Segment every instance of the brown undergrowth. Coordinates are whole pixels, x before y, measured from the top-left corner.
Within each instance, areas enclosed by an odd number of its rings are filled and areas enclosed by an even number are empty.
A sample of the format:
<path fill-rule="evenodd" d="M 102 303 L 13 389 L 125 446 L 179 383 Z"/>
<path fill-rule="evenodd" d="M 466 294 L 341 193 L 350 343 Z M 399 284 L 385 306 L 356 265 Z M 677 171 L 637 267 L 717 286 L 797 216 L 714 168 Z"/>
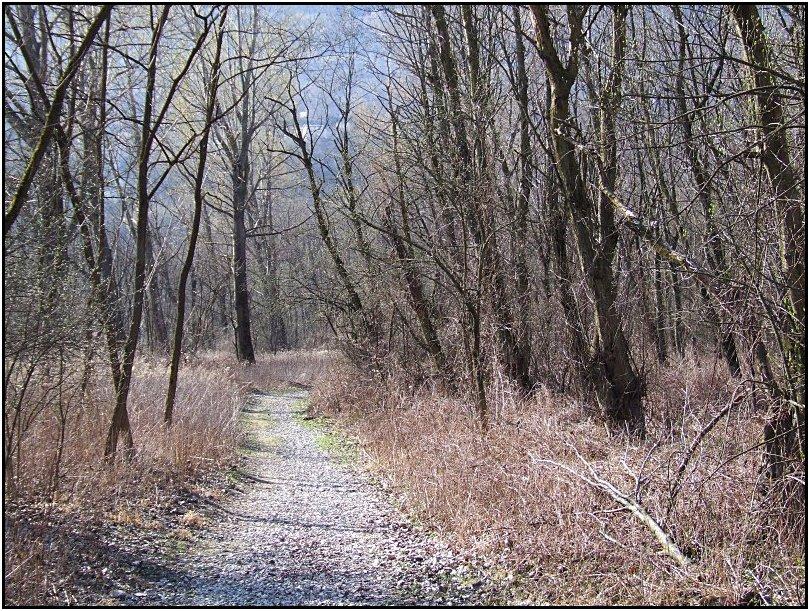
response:
<path fill-rule="evenodd" d="M 641 443 L 611 436 L 591 409 L 576 400 L 540 389 L 532 399 L 522 401 L 507 385 L 497 384 L 489 388 L 489 404 L 493 414 L 490 430 L 483 436 L 469 404 L 428 387 L 412 388 L 397 376 L 371 381 L 344 365 L 335 367 L 313 396 L 313 410 L 333 417 L 358 438 L 374 469 L 399 490 L 405 506 L 419 519 L 447 535 L 459 547 L 491 560 L 514 576 L 516 589 L 537 604 L 633 605 L 800 604 L 805 600 L 804 520 L 788 521 L 782 508 L 765 505 L 760 494 L 759 444 L 766 415 L 753 412 L 748 401 L 735 401 L 745 389 L 727 377 L 721 366 L 708 359 L 692 359 L 649 375 L 647 438 Z M 684 569 L 666 554 L 650 530 L 603 491 L 583 481 L 579 476 L 607 481 L 646 510 L 672 538 L 692 563 Z M 693 441 L 729 403 L 734 403 L 697 444 Z M 686 454 L 690 454 L 679 478 L 678 472 Z"/>
<path fill-rule="evenodd" d="M 128 407 L 136 449 L 131 461 L 120 459 L 111 465 L 102 458 L 114 395 L 104 362 L 96 362 L 88 377 L 83 367 L 37 367 L 26 387 L 10 379 L 11 396 L 4 403 L 6 426 L 5 454 L 12 459 L 5 462 L 5 546 L 4 601 L 10 605 L 67 604 L 82 600 L 77 583 L 84 581 L 90 589 L 105 581 L 115 564 L 121 551 L 107 541 L 112 529 L 138 529 L 138 539 L 151 529 L 185 532 L 197 499 L 217 497 L 228 484 L 224 472 L 238 460 L 239 412 L 249 391 L 313 383 L 324 369 L 331 353 L 314 351 L 301 354 L 294 352 L 260 356 L 250 368 L 237 364 L 233 356 L 222 352 L 201 353 L 182 362 L 173 425 L 169 430 L 162 423 L 168 375 L 165 359 L 145 358 L 137 360 Z M 120 558 L 121 570 L 131 570 L 131 559 Z M 11 436 L 8 426 L 15 418 L 19 424 Z M 82 393 L 83 376 L 87 382 Z"/>
<path fill-rule="evenodd" d="M 259 389 L 302 387 L 308 388 L 318 383 L 327 373 L 330 367 L 335 361 L 335 352 L 330 350 L 289 350 L 271 354 L 257 354 L 256 363 L 250 367 L 243 369 L 242 379 L 254 388 Z"/>

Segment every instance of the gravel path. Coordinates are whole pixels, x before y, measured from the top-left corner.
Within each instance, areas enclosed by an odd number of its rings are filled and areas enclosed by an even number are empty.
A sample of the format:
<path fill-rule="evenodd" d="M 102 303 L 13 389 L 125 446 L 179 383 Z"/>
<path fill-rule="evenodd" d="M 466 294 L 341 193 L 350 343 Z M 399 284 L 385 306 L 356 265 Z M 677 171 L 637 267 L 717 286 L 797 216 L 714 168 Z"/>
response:
<path fill-rule="evenodd" d="M 178 565 L 140 594 L 139 604 L 186 605 L 290 606 L 299 605 L 478 605 L 494 602 L 492 595 L 497 589 L 482 572 L 466 564 L 436 538 L 409 524 L 380 486 L 323 450 L 323 432 L 303 426 L 297 414 L 304 408 L 305 391 L 255 395 L 244 415 L 249 434 L 246 444 L 247 461 L 241 474 L 245 489 L 231 498 L 211 522 L 178 558 Z"/>

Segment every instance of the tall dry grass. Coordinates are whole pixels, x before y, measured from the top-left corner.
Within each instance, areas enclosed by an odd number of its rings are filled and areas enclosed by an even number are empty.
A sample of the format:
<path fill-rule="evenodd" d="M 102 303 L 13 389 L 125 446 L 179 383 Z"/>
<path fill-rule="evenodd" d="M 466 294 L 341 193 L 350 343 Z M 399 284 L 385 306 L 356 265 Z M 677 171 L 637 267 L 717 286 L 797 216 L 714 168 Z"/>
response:
<path fill-rule="evenodd" d="M 12 449 L 7 488 L 13 497 L 78 501 L 86 496 L 117 498 L 123 495 L 122 480 L 131 481 L 135 487 L 152 487 L 154 478 L 177 481 L 220 466 L 234 457 L 238 433 L 237 416 L 248 392 L 295 385 L 310 386 L 319 380 L 334 361 L 334 353 L 325 349 L 258 355 L 255 365 L 245 366 L 237 363 L 232 355 L 221 351 L 200 353 L 185 360 L 180 371 L 175 410 L 175 424 L 168 430 L 163 423 L 163 410 L 169 373 L 163 359 L 141 358 L 136 362 L 129 401 L 129 413 L 136 449 L 133 460 L 111 466 L 102 459 L 114 392 L 103 362 L 96 363 L 84 392 L 80 390 L 83 366 L 77 366 L 59 378 L 59 388 L 55 392 L 54 368 L 40 368 L 30 377 L 22 404 L 6 401 L 6 422 L 14 420 L 13 408 L 18 410 L 17 420 L 23 423 L 6 445 Z"/>
<path fill-rule="evenodd" d="M 238 434 L 237 419 L 247 388 L 234 364 L 211 368 L 204 363 L 192 363 L 182 368 L 177 391 L 176 424 L 169 429 L 163 423 L 163 411 L 168 375 L 165 364 L 141 358 L 135 365 L 129 403 L 129 415 L 136 447 L 134 456 L 130 462 L 119 460 L 113 466 L 103 460 L 104 444 L 115 392 L 100 366 L 93 375 L 83 397 L 72 385 L 68 400 L 59 407 L 43 412 L 25 432 L 19 442 L 21 450 L 13 468 L 13 496 L 31 501 L 43 499 L 81 503 L 85 500 L 115 502 L 142 489 L 170 480 L 177 482 L 221 465 L 234 457 L 235 441 Z M 34 385 L 47 386 L 46 380 L 36 380 Z M 61 462 L 56 465 L 61 437 Z M 36 401 L 35 391 L 30 394 L 30 401 Z"/>
<path fill-rule="evenodd" d="M 333 350 L 320 349 L 322 350 L 287 350 L 273 354 L 266 353 L 256 354 L 256 362 L 249 366 L 238 365 L 239 379 L 250 388 L 256 390 L 278 389 L 293 386 L 311 387 L 319 382 L 327 374 L 337 358 L 337 353 Z M 234 367 L 233 354 L 219 351 L 217 352 L 204 352 L 195 357 L 193 361 L 210 368 Z"/>
<path fill-rule="evenodd" d="M 741 603 L 800 604 L 805 600 L 805 525 L 780 518 L 780 509 L 764 506 L 758 493 L 761 430 L 767 415 L 753 412 L 745 401 L 736 403 L 699 442 L 682 472 L 680 491 L 671 503 L 676 474 L 699 432 L 741 392 L 714 361 L 693 359 L 650 375 L 648 397 L 648 437 L 641 443 L 611 436 L 589 406 L 542 389 L 530 400 L 522 402 L 511 388 L 499 382 L 488 389 L 494 417 L 490 430 L 483 436 L 469 404 L 442 396 L 430 387 L 409 388 L 406 380 L 393 376 L 384 383 L 368 380 L 345 366 L 338 367 L 314 393 L 313 409 L 332 416 L 358 437 L 374 468 L 394 485 L 414 515 L 449 536 L 458 546 L 506 567 L 529 598 L 541 604 L 630 605 L 731 604 Z M 645 508 L 694 562 L 685 570 L 664 553 L 649 529 L 607 495 L 570 472 L 605 479 Z"/>
<path fill-rule="evenodd" d="M 4 404 L 7 423 L 17 414 L 17 438 L 5 446 L 15 449 L 6 480 L 4 593 L 7 604 L 69 604 L 77 591 L 73 582 L 86 563 L 106 566 L 112 561 L 96 548 L 98 536 L 112 523 L 135 526 L 156 521 L 149 518 L 171 511 L 176 500 L 221 473 L 237 460 L 238 415 L 247 395 L 257 384 L 256 374 L 237 364 L 232 355 L 210 353 L 186 360 L 181 367 L 173 426 L 168 430 L 163 423 L 163 410 L 169 374 L 164 359 L 141 358 L 136 362 L 128 409 L 136 447 L 131 461 L 120 459 L 111 465 L 102 458 L 114 395 L 106 364 L 97 361 L 82 393 L 83 366 L 61 368 L 58 383 L 53 377 L 58 368 L 37 367 L 20 402 L 8 401 Z M 270 370 L 258 376 L 270 385 Z"/>

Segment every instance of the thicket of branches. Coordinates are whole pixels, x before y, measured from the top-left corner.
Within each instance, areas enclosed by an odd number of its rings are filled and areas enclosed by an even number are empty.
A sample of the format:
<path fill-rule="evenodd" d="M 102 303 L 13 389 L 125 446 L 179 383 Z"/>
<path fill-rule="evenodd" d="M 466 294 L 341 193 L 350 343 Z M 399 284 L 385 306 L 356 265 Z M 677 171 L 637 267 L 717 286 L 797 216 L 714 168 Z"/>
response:
<path fill-rule="evenodd" d="M 739 402 L 768 417 L 762 440 L 766 478 L 802 482 L 806 447 L 806 304 L 804 171 L 806 88 L 803 9 L 789 6 L 761 8 L 744 6 L 409 7 L 361 11 L 357 36 L 348 36 L 329 62 L 306 62 L 292 75 L 273 113 L 282 151 L 303 174 L 330 270 L 331 290 L 318 292 L 327 319 L 355 363 L 382 376 L 396 363 L 418 383 L 429 379 L 474 403 L 483 430 L 491 417 L 486 389 L 502 375 L 528 396 L 540 386 L 582 397 L 614 432 L 644 437 L 646 372 L 677 363 L 686 354 L 717 355 L 749 391 Z M 333 143 L 330 153 L 319 150 L 324 139 Z"/>
<path fill-rule="evenodd" d="M 110 457 L 136 447 L 126 409 L 135 360 L 139 353 L 162 354 L 169 366 L 165 421 L 173 424 L 173 392 L 186 353 L 225 346 L 249 364 L 258 350 L 277 350 L 335 340 L 358 367 L 380 377 L 402 369 L 414 385 L 430 383 L 474 406 L 484 432 L 493 418 L 487 389 L 503 377 L 527 397 L 541 388 L 581 398 L 617 436 L 644 438 L 648 373 L 678 364 L 685 355 L 716 355 L 748 391 L 739 403 L 767 417 L 761 441 L 766 488 L 804 499 L 806 443 L 806 47 L 806 8 L 796 5 L 418 6 L 336 9 L 328 16 L 248 6 L 7 6 L 5 10 L 4 418 L 4 466 L 10 476 L 32 422 L 84 391 L 90 369 L 102 362 L 114 390 L 104 454 Z"/>

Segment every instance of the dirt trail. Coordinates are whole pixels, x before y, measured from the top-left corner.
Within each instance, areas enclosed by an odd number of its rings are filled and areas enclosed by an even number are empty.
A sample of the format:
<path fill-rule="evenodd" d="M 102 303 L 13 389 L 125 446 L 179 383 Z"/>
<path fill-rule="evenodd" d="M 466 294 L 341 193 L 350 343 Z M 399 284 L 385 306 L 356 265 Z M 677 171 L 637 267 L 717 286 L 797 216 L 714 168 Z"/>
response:
<path fill-rule="evenodd" d="M 243 414 L 249 431 L 245 452 L 248 457 L 240 475 L 244 489 L 223 506 L 215 518 L 178 557 L 171 572 L 156 576 L 151 586 L 140 592 L 137 603 L 147 605 L 284 605 L 458 605 L 491 603 L 496 589 L 480 570 L 469 567 L 436 538 L 409 524 L 380 486 L 327 451 L 329 437 L 302 424 L 300 416 L 306 392 L 255 395 Z"/>

